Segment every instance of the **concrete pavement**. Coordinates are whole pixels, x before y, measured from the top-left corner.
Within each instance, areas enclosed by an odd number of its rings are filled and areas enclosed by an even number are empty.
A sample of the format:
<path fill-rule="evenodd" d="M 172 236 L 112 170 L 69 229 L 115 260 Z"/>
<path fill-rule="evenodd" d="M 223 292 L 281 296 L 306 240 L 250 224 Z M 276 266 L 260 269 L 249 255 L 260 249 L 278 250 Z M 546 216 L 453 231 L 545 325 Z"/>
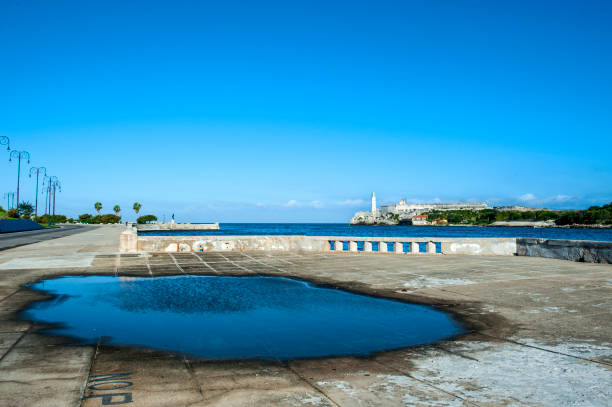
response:
<path fill-rule="evenodd" d="M 0 252 L 0 404 L 11 406 L 101 406 L 105 405 L 162 406 L 465 406 L 608 406 L 612 397 L 612 265 L 582 263 L 531 257 L 442 256 L 416 257 L 370 254 L 227 253 L 219 254 L 181 253 L 146 255 L 117 253 L 119 226 L 107 226 L 70 236 Z M 40 326 L 16 319 L 16 312 L 43 295 L 24 289 L 22 285 L 45 277 L 67 274 L 111 274 L 121 276 L 156 276 L 182 273 L 216 275 L 280 275 L 301 278 L 363 293 L 433 304 L 458 316 L 473 332 L 451 341 L 377 354 L 367 358 L 340 357 L 278 363 L 263 361 L 210 362 L 144 349 L 121 347 L 71 345 L 69 339 L 36 334 Z"/>

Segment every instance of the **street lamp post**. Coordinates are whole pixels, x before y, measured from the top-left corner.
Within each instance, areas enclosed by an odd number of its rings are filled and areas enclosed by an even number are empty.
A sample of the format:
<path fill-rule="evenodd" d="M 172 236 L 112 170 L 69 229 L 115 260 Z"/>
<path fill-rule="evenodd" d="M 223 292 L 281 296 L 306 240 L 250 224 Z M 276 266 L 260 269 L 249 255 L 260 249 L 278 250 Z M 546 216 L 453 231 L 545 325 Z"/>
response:
<path fill-rule="evenodd" d="M 0 136 L 0 145 L 7 145 L 7 151 L 10 151 L 10 146 L 9 142 L 10 142 L 9 138 L 6 136 Z"/>
<path fill-rule="evenodd" d="M 8 193 L 4 193 L 3 198 L 6 198 L 7 200 L 7 209 L 11 209 L 11 201 L 12 201 L 14 205 L 14 201 L 15 193 L 13 192 L 6 192 Z"/>
<path fill-rule="evenodd" d="M 39 176 L 41 172 L 43 173 L 43 177 L 46 176 L 46 168 L 44 167 L 31 167 L 29 172 L 29 176 L 31 179 L 32 174 L 36 172 L 36 183 L 35 214 L 35 222 L 37 222 L 37 212 L 38 198 L 38 194 Z"/>
<path fill-rule="evenodd" d="M 45 186 L 45 214 L 48 215 L 47 217 L 49 217 L 49 205 L 50 187 L 50 177 L 46 175 L 43 179 L 43 186 Z"/>
<path fill-rule="evenodd" d="M 61 185 L 57 177 L 52 175 L 49 179 L 49 183 L 50 191 L 52 190 L 51 194 L 52 194 L 53 205 L 52 214 L 52 219 L 50 223 L 48 224 L 53 225 L 55 224 L 55 201 L 56 191 L 58 188 L 61 193 Z M 50 199 L 51 201 L 51 197 L 50 195 Z"/>
<path fill-rule="evenodd" d="M 18 169 L 17 190 L 17 209 L 19 205 L 20 177 L 20 166 L 21 160 L 22 158 L 27 159 L 28 165 L 30 162 L 30 154 L 26 151 L 20 151 L 12 150 L 9 156 L 9 162 L 11 162 L 14 157 L 18 159 Z"/>

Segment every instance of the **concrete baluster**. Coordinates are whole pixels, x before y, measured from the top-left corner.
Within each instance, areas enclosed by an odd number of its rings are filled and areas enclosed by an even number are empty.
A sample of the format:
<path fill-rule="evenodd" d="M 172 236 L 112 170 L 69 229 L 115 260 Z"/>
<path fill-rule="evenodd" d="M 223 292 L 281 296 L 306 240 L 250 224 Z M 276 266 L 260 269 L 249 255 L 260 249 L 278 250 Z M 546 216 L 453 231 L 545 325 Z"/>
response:
<path fill-rule="evenodd" d="M 379 241 L 379 252 L 382 253 L 387 253 L 388 251 L 388 249 L 387 242 L 383 241 Z"/>
<path fill-rule="evenodd" d="M 352 252 L 357 252 L 358 250 L 357 241 L 349 241 L 349 251 Z"/>
<path fill-rule="evenodd" d="M 403 242 L 397 241 L 395 243 L 394 241 L 395 249 L 396 250 L 394 250 L 396 254 L 403 254 Z"/>
<path fill-rule="evenodd" d="M 364 241 L 364 252 L 372 252 L 372 242 L 370 241 Z"/>
<path fill-rule="evenodd" d="M 335 241 L 335 251 L 343 251 L 343 241 L 342 241 L 338 240 L 340 241 Z"/>
<path fill-rule="evenodd" d="M 411 242 L 411 249 L 410 253 L 413 254 L 419 254 L 419 242 L 415 241 Z"/>
<path fill-rule="evenodd" d="M 435 254 L 436 252 L 436 247 L 434 242 L 432 241 L 428 241 L 427 244 L 427 253 L 430 254 Z"/>

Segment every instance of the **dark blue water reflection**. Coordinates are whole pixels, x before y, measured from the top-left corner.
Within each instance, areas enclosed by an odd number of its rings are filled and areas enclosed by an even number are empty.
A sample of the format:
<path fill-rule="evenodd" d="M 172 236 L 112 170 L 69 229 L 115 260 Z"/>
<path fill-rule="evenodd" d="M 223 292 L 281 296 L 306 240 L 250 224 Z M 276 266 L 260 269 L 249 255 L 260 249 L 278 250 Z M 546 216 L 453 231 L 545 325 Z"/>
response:
<path fill-rule="evenodd" d="M 296 235 L 323 236 L 355 236 L 378 237 L 518 237 L 581 240 L 612 241 L 612 229 L 589 229 L 510 227 L 448 226 L 443 227 L 429 226 L 352 226 L 347 224 L 321 223 L 221 223 L 219 231 L 179 231 L 157 232 L 138 232 L 142 234 L 157 236 L 176 235 Z"/>
<path fill-rule="evenodd" d="M 450 316 L 430 307 L 359 295 L 339 290 L 318 287 L 305 282 L 279 277 L 178 276 L 150 278 L 127 278 L 104 276 L 83 277 L 64 277 L 31 284 L 33 288 L 56 294 L 55 299 L 36 303 L 22 313 L 26 320 L 62 324 L 45 332 L 79 338 L 85 343 L 97 343 L 100 337 L 109 337 L 104 343 L 141 346 L 157 349 L 180 352 L 211 359 L 256 358 L 286 359 L 338 355 L 365 355 L 373 352 L 426 343 L 463 333 L 461 326 Z"/>

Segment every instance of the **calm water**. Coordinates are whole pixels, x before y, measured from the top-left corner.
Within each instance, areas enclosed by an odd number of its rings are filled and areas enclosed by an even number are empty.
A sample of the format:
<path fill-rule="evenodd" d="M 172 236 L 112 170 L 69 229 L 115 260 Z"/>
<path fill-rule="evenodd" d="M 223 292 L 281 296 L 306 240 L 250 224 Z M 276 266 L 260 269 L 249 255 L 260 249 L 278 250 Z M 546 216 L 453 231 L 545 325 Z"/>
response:
<path fill-rule="evenodd" d="M 449 226 L 445 227 L 423 226 L 352 226 L 345 223 L 340 224 L 328 223 L 323 224 L 309 223 L 221 223 L 219 231 L 140 232 L 143 234 L 160 236 L 165 235 L 293 235 L 326 236 L 417 237 L 525 237 L 557 239 L 612 241 L 612 229 L 574 229 L 552 228 L 514 227 L 457 227 Z"/>
<path fill-rule="evenodd" d="M 31 287 L 58 295 L 54 299 L 35 303 L 21 314 L 23 318 L 33 321 L 61 324 L 44 332 L 78 338 L 83 343 L 95 344 L 103 336 L 106 344 L 131 345 L 178 352 L 211 359 L 256 358 L 286 359 L 338 355 L 364 355 L 374 352 L 432 342 L 465 332 L 451 316 L 430 307 L 359 295 L 339 290 L 318 287 L 305 282 L 279 277 L 178 276 L 150 278 L 127 278 L 104 276 L 65 277 L 33 283 Z"/>

